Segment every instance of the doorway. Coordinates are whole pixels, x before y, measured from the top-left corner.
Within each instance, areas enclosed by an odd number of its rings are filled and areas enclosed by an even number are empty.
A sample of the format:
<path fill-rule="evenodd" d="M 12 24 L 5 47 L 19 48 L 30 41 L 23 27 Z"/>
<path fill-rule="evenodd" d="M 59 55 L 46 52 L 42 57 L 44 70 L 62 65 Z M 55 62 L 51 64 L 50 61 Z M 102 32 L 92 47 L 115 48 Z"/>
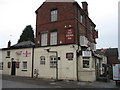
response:
<path fill-rule="evenodd" d="M 14 60 L 12 63 L 11 74 L 11 75 L 15 75 L 16 73 L 16 62 Z"/>

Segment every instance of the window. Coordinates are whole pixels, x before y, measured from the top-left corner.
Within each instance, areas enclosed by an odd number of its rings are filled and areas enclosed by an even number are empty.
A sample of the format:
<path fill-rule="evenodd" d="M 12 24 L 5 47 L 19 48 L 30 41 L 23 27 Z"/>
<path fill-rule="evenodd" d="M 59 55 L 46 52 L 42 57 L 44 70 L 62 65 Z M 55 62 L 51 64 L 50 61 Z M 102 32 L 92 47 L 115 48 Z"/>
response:
<path fill-rule="evenodd" d="M 80 18 L 80 23 L 83 23 L 83 15 L 81 13 Z"/>
<path fill-rule="evenodd" d="M 51 32 L 50 37 L 50 45 L 56 45 L 57 43 L 57 32 Z"/>
<path fill-rule="evenodd" d="M 51 22 L 57 21 L 57 13 L 58 13 L 57 9 L 53 9 L 55 10 L 51 10 Z"/>
<path fill-rule="evenodd" d="M 88 47 L 88 39 L 84 36 L 80 36 L 80 44 L 81 46 L 85 46 Z"/>
<path fill-rule="evenodd" d="M 57 60 L 56 62 L 56 57 L 55 56 L 51 56 L 50 59 L 50 68 L 56 68 Z"/>
<path fill-rule="evenodd" d="M 47 33 L 42 33 L 41 36 L 41 46 L 46 46 L 47 44 L 47 36 L 48 38 Z"/>
<path fill-rule="evenodd" d="M 23 61 L 23 69 L 27 69 L 27 61 Z"/>
<path fill-rule="evenodd" d="M 3 62 L 0 62 L 0 70 L 3 70 Z"/>
<path fill-rule="evenodd" d="M 8 68 L 11 68 L 11 62 L 8 62 Z"/>
<path fill-rule="evenodd" d="M 7 51 L 7 57 L 10 57 L 10 51 Z"/>
<path fill-rule="evenodd" d="M 89 68 L 89 57 L 83 57 L 83 68 Z"/>
<path fill-rule="evenodd" d="M 45 65 L 45 56 L 41 56 L 40 59 L 40 63 L 41 65 Z"/>

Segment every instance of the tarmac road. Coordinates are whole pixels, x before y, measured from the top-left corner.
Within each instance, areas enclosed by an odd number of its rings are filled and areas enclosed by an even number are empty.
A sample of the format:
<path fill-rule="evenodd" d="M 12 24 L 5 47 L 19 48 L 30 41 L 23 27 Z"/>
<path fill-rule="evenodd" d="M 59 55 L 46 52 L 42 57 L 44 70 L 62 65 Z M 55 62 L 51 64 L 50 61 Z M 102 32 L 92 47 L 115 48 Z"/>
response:
<path fill-rule="evenodd" d="M 36 78 L 22 77 L 10 76 L 4 75 L 2 78 L 2 88 L 25 88 L 23 89 L 28 88 L 33 88 L 35 90 L 35 88 L 38 89 L 36 88 L 41 88 L 40 90 L 42 89 L 47 90 L 49 89 L 54 90 L 63 90 L 68 88 L 68 90 L 83 90 L 83 88 L 87 88 L 84 90 L 94 90 L 94 88 L 96 88 L 95 90 L 118 90 L 118 87 L 116 87 L 114 82 L 107 83 L 103 82 L 85 82 L 69 81 L 56 81 L 49 79 L 40 79 Z"/>

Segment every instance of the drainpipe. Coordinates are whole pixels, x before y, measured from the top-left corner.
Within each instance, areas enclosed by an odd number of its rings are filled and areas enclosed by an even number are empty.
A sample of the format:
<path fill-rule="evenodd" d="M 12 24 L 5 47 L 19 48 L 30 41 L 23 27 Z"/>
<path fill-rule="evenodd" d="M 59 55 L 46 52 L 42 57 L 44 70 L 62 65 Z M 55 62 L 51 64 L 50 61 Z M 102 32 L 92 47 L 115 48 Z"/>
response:
<path fill-rule="evenodd" d="M 33 45 L 32 52 L 32 70 L 31 75 L 33 79 L 33 75 L 34 63 L 34 47 Z"/>
<path fill-rule="evenodd" d="M 77 33 L 77 39 L 78 49 L 76 51 L 76 57 L 77 55 L 76 62 L 76 71 L 77 81 L 79 81 L 78 76 L 79 76 L 78 73 L 78 58 L 79 46 L 80 46 L 79 43 L 80 43 L 79 38 L 79 32 L 78 19 L 78 7 L 76 7 L 76 12 L 77 16 L 76 21 L 77 19 L 77 27 L 76 25 Z"/>

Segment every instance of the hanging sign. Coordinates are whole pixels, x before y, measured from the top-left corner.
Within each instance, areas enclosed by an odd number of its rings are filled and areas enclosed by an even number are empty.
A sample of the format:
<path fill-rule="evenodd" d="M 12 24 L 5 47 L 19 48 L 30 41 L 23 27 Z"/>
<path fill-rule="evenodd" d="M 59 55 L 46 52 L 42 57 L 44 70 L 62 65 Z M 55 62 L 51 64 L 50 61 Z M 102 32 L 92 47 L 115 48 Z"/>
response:
<path fill-rule="evenodd" d="M 91 51 L 82 51 L 82 56 L 85 57 L 91 57 L 92 55 Z"/>
<path fill-rule="evenodd" d="M 73 53 L 66 53 L 66 58 L 69 60 L 73 60 Z"/>
<path fill-rule="evenodd" d="M 27 51 L 23 52 L 23 54 L 25 57 L 29 57 L 29 56 L 31 53 Z"/>

